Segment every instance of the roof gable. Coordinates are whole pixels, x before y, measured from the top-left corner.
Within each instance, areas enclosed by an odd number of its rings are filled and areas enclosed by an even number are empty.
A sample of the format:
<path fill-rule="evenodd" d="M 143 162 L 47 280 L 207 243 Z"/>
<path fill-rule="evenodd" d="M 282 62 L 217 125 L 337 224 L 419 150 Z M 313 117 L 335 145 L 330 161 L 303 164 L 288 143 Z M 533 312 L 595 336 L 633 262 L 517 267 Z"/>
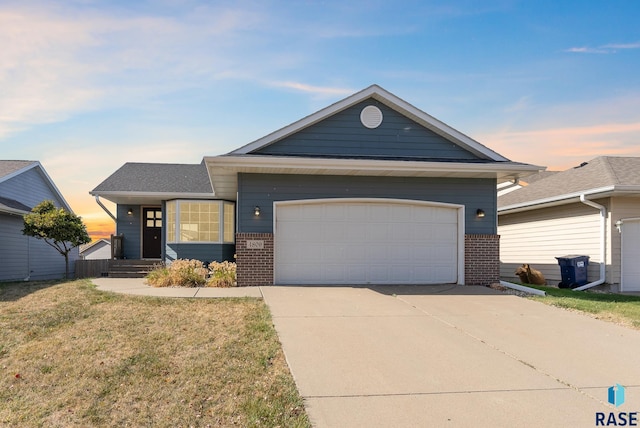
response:
<path fill-rule="evenodd" d="M 251 152 L 251 154 L 289 156 L 353 158 L 467 161 L 483 160 L 479 156 L 425 127 L 415 121 L 371 97 L 279 140 Z M 361 112 L 369 106 L 376 106 L 382 114 L 382 122 L 376 128 L 367 128 L 361 121 Z"/>
<path fill-rule="evenodd" d="M 609 157 L 605 156 L 596 158 L 577 167 L 562 171 L 533 182 L 526 186 L 503 195 L 498 198 L 498 209 L 507 209 L 518 207 L 537 205 L 544 202 L 556 201 L 573 198 L 582 193 L 624 192 L 635 192 L 640 194 L 640 157 Z"/>
<path fill-rule="evenodd" d="M 299 133 L 304 138 L 303 130 L 309 133 L 308 128 L 325 121 L 341 112 L 346 112 L 341 117 L 359 115 L 363 105 L 375 102 L 377 106 L 384 106 L 383 117 L 384 124 L 385 110 L 389 115 L 393 110 L 396 121 L 401 115 L 410 121 L 408 126 L 419 125 L 423 134 L 427 131 L 431 141 L 435 141 L 434 137 L 439 137 L 440 148 L 447 142 L 456 147 L 455 151 L 459 154 L 468 153 L 464 159 L 469 159 L 469 154 L 476 159 L 481 159 L 491 161 L 508 161 L 508 159 L 491 150 L 478 142 L 445 124 L 375 84 L 365 89 L 332 105 L 236 150 L 228 155 L 271 154 L 269 150 L 277 150 L 278 145 L 272 149 L 267 148 Z M 394 152 L 391 146 L 382 151 L 382 157 L 387 156 L 384 152 Z M 365 126 L 358 124 L 359 120 L 353 126 L 360 126 L 360 131 L 366 131 Z M 289 150 L 293 149 L 291 142 L 296 141 L 290 139 L 288 146 Z M 403 153 L 402 147 L 398 146 L 396 153 Z M 343 153 L 325 153 L 325 155 L 343 155 Z M 355 150 L 352 146 L 349 150 L 359 153 L 364 150 Z M 442 154 L 442 150 L 435 150 L 434 154 L 438 155 Z M 373 148 L 374 142 L 369 142 L 369 148 Z M 421 156 L 428 157 L 424 149 Z M 288 144 L 280 144 L 282 150 Z M 385 126 L 382 130 L 389 131 L 389 127 Z M 377 134 L 383 134 L 380 129 Z M 381 149 L 379 144 L 376 149 Z"/>
<path fill-rule="evenodd" d="M 42 165 L 37 161 L 7 160 L 0 160 L 0 189 L 5 197 L 22 205 L 22 209 L 26 206 L 35 205 L 45 199 L 53 199 L 56 204 L 71 212 L 72 209 Z M 10 205 L 3 204 L 7 208 L 16 209 Z"/>
<path fill-rule="evenodd" d="M 91 253 L 97 250 L 106 246 L 110 246 L 111 244 L 110 240 L 104 239 L 98 239 L 100 240 L 93 241 L 87 244 L 84 244 L 79 247 L 79 250 L 80 254 Z"/>

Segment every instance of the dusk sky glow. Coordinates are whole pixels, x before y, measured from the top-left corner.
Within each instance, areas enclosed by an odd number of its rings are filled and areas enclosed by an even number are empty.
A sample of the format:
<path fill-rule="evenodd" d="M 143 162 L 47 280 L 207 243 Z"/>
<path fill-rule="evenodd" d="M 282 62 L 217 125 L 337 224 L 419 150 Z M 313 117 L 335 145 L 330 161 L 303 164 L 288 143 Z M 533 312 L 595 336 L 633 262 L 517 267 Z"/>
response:
<path fill-rule="evenodd" d="M 114 232 L 113 222 L 88 193 L 125 162 L 199 163 L 203 157 L 222 154 L 249 143 L 374 83 L 512 160 L 563 169 L 602 155 L 640 156 L 640 1 L 375 1 L 185 1 L 3 0 L 0 4 L 0 134 L 1 160 L 39 160 L 75 211 L 84 219 L 93 237 Z"/>

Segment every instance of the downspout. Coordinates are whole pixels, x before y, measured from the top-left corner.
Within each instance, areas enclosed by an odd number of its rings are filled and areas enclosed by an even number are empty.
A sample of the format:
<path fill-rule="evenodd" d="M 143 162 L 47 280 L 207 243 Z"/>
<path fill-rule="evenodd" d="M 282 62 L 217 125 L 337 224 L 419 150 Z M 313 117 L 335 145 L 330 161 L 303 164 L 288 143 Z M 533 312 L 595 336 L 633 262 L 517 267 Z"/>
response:
<path fill-rule="evenodd" d="M 117 219 L 109 210 L 100 200 L 100 198 L 97 194 L 95 197 L 95 199 L 97 204 L 115 221 L 113 222 L 117 222 Z"/>
<path fill-rule="evenodd" d="M 540 290 L 530 287 L 501 280 L 499 283 L 503 286 L 506 287 L 513 289 L 531 294 L 542 296 L 546 296 L 546 292 L 542 290 Z"/>
<path fill-rule="evenodd" d="M 515 178 L 507 185 L 501 188 L 496 189 L 498 190 L 496 191 L 501 192 L 503 191 L 519 185 L 519 178 Z"/>
<path fill-rule="evenodd" d="M 605 283 L 606 253 L 606 208 L 603 206 L 585 198 L 585 194 L 584 193 L 580 195 L 580 201 L 587 205 L 600 210 L 600 277 L 598 280 L 573 289 L 573 291 L 582 291 L 601 284 Z"/>
<path fill-rule="evenodd" d="M 519 185 L 519 178 L 515 178 L 510 184 L 506 186 L 499 190 L 503 190 L 508 189 L 515 186 Z"/>

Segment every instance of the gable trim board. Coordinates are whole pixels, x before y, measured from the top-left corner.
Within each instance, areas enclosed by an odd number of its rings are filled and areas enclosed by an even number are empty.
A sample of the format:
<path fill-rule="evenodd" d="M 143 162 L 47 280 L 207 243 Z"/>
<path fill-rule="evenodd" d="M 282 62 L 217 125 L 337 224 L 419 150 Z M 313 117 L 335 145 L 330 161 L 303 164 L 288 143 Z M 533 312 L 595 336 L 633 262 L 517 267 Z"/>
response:
<path fill-rule="evenodd" d="M 464 206 L 459 205 L 421 201 L 377 198 L 332 198 L 274 202 L 274 280 L 276 284 L 419 284 L 464 283 Z"/>

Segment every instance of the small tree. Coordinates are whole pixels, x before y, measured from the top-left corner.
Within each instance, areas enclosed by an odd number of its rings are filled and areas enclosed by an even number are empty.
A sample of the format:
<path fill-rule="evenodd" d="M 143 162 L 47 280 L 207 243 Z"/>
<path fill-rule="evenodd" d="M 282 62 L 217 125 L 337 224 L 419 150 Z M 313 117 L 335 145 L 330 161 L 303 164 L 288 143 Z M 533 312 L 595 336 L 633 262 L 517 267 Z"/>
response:
<path fill-rule="evenodd" d="M 72 213 L 61 208 L 56 208 L 53 202 L 49 200 L 45 200 L 32 209 L 31 213 L 24 216 L 24 228 L 22 231 L 24 235 L 31 236 L 45 241 L 49 245 L 56 249 L 59 253 L 65 257 L 65 279 L 69 278 L 69 252 L 74 248 L 90 242 L 91 240 L 80 217 Z"/>

